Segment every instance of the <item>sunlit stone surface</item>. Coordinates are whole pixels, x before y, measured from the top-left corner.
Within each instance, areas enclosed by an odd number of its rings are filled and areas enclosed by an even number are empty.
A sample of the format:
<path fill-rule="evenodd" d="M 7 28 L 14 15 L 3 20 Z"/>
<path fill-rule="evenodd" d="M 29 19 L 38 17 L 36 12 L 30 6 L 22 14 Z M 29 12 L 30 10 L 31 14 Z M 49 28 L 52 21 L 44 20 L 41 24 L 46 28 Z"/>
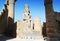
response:
<path fill-rule="evenodd" d="M 36 18 L 33 20 L 32 20 L 29 8 L 28 4 L 25 4 L 24 8 L 23 19 L 22 21 L 18 20 L 17 21 L 17 31 L 16 29 L 17 34 L 17 38 L 16 39 L 21 40 L 25 41 L 23 40 L 29 41 L 27 40 L 32 41 L 39 40 L 40 41 L 40 40 L 44 41 L 44 39 L 42 33 L 42 25 L 40 19 L 41 18 Z M 14 40 L 14 39 L 13 38 L 13 40 Z"/>
<path fill-rule="evenodd" d="M 36 40 L 38 39 L 23 39 L 15 38 L 17 39 L 6 40 L 9 41 L 45 41 L 41 39 Z"/>

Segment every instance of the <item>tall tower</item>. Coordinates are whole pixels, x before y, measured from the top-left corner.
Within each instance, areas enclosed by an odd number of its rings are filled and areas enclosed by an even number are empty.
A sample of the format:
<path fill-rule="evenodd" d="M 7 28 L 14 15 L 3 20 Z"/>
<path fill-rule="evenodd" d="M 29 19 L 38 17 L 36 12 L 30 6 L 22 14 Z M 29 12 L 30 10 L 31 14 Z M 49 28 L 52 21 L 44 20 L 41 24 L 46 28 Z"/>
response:
<path fill-rule="evenodd" d="M 23 20 L 24 21 L 29 20 L 27 19 L 31 19 L 31 17 L 28 4 L 25 4 L 24 9 Z"/>
<path fill-rule="evenodd" d="M 56 25 L 54 24 L 56 24 L 54 11 L 53 8 L 52 4 L 52 0 L 45 0 L 45 4 L 44 2 L 46 13 L 46 28 L 47 36 L 49 39 L 49 41 L 55 41 L 57 39 L 56 36 Z"/>
<path fill-rule="evenodd" d="M 32 22 L 30 12 L 28 4 L 25 4 L 24 8 L 23 19 L 24 22 L 27 29 L 32 29 Z"/>

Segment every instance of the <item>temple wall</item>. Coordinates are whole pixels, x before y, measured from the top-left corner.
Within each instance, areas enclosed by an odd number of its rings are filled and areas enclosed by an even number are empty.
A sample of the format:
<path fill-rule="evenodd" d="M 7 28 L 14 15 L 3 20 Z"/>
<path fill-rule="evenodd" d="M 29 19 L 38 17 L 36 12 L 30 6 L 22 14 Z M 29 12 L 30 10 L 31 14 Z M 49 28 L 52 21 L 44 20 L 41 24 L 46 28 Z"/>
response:
<path fill-rule="evenodd" d="M 4 34 L 7 27 L 7 16 L 8 14 L 7 5 L 5 4 L 0 16 L 0 32 L 1 30 L 0 34 Z"/>

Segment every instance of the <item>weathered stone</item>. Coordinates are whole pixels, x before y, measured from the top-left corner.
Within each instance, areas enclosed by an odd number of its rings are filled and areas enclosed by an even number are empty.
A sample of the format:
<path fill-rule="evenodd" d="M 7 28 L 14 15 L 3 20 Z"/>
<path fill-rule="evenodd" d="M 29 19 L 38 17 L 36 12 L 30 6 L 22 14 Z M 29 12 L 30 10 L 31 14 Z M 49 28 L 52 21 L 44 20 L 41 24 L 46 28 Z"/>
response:
<path fill-rule="evenodd" d="M 45 4 L 44 2 L 46 13 L 46 29 L 47 37 L 49 37 L 49 40 L 47 41 L 58 41 L 58 31 L 57 33 L 59 26 L 60 28 L 59 24 L 60 26 L 59 22 L 60 22 L 59 18 L 60 20 L 60 16 L 58 16 L 59 14 L 54 12 L 52 4 L 52 0 L 45 0 Z M 60 29 L 59 30 L 60 32 Z M 57 38 L 57 39 L 56 40 L 56 38 Z"/>

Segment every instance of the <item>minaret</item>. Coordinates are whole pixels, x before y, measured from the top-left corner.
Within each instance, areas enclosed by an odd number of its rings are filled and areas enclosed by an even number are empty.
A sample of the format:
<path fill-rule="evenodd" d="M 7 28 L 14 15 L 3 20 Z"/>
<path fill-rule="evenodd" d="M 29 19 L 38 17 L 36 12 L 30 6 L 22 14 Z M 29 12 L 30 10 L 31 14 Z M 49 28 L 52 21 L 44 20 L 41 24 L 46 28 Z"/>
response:
<path fill-rule="evenodd" d="M 25 4 L 24 9 L 23 18 L 24 24 L 25 22 L 26 29 L 32 29 L 32 22 L 30 12 L 28 4 Z"/>
<path fill-rule="evenodd" d="M 24 21 L 30 19 L 31 19 L 31 17 L 28 4 L 25 4 L 24 9 L 23 20 Z"/>

